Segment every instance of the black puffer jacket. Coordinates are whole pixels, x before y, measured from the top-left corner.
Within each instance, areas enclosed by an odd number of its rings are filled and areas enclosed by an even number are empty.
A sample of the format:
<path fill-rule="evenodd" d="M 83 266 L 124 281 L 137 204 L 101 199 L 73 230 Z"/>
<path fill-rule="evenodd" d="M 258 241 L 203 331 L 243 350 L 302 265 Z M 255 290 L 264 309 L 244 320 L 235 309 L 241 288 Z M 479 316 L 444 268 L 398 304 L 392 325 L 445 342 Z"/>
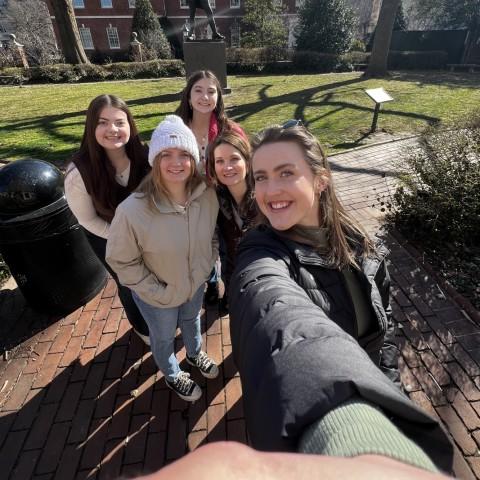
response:
<path fill-rule="evenodd" d="M 451 471 L 452 447 L 440 426 L 411 402 L 375 365 L 354 337 L 355 328 L 338 325 L 347 317 L 342 305 L 329 301 L 335 279 L 329 284 L 326 277 L 313 288 L 315 282 L 311 267 L 319 273 L 321 257 L 313 255 L 311 249 L 284 239 L 267 227 L 259 227 L 246 235 L 240 244 L 237 256 L 237 263 L 230 287 L 230 312 L 233 355 L 241 377 L 247 426 L 254 447 L 265 450 L 295 450 L 298 439 L 306 427 L 351 397 L 358 396 L 381 407 L 398 427 L 409 437 L 419 444 L 444 471 Z M 389 304 L 385 296 L 388 289 L 388 278 L 382 256 L 362 262 L 361 266 L 367 283 L 371 286 L 372 304 L 379 321 L 379 330 L 365 344 L 365 348 L 373 349 L 386 330 L 389 321 L 383 307 Z"/>

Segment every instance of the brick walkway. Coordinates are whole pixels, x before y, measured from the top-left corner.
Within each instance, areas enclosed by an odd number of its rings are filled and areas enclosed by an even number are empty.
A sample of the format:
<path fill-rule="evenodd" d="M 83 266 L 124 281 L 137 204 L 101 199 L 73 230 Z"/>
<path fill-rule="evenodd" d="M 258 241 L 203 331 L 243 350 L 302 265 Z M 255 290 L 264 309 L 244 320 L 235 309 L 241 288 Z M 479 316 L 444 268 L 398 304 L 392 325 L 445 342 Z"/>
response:
<path fill-rule="evenodd" d="M 7 351 L 0 362 L 0 467 L 3 478 L 48 480 L 53 479 L 109 479 L 152 471 L 203 443 L 224 439 L 247 442 L 242 406 L 240 380 L 232 360 L 228 318 L 219 318 L 216 309 L 208 310 L 202 318 L 205 345 L 208 352 L 220 365 L 221 374 L 217 380 L 207 382 L 193 374 L 204 390 L 203 398 L 192 406 L 181 401 L 166 388 L 148 350 L 130 330 L 111 279 L 96 298 L 67 317 L 56 320 L 34 312 L 26 306 L 18 290 L 6 288 L 0 292 L 0 335 Z M 393 283 L 393 310 L 400 327 L 398 341 L 402 348 L 401 368 L 403 381 L 412 399 L 444 422 L 456 443 L 455 472 L 460 479 L 480 478 L 480 344 L 480 328 L 438 287 L 430 276 L 394 238 L 387 236 L 386 240 L 391 250 L 390 267 Z M 337 187 L 346 205 L 372 233 L 379 229 L 382 216 L 380 201 L 392 188 L 393 161 L 411 140 L 374 146 L 332 157 L 331 162 Z M 183 359 L 186 353 L 179 343 L 179 356 Z"/>

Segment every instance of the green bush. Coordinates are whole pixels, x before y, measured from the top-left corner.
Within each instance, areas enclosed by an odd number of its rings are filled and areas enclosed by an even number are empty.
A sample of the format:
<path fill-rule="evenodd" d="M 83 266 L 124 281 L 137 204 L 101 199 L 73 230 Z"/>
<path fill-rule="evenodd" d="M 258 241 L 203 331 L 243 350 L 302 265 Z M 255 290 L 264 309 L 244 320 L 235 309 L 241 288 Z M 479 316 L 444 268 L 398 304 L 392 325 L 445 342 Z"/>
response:
<path fill-rule="evenodd" d="M 307 51 L 296 51 L 293 56 L 293 64 L 296 71 L 305 72 L 316 72 L 320 73 L 353 71 L 353 66 L 348 57 L 348 56 Z"/>
<path fill-rule="evenodd" d="M 226 51 L 226 57 L 227 63 L 247 64 L 271 62 L 283 60 L 289 60 L 292 56 L 292 52 L 287 49 L 283 48 L 261 47 L 263 48 L 228 48 Z"/>
<path fill-rule="evenodd" d="M 24 69 L 20 67 L 7 67 L 3 68 L 0 68 L 0 85 L 20 85 L 27 80 L 24 75 Z"/>
<path fill-rule="evenodd" d="M 404 161 L 407 168 L 400 178 L 401 182 L 393 198 L 394 210 L 390 217 L 398 229 L 408 237 L 428 247 L 435 248 L 439 246 L 449 244 L 459 248 L 478 246 L 480 242 L 480 113 L 453 130 L 442 130 L 438 127 L 434 127 L 422 136 L 419 148 L 411 152 Z"/>
<path fill-rule="evenodd" d="M 441 69 L 445 68 L 448 60 L 448 54 L 444 51 L 390 51 L 388 58 L 388 68 L 400 70 L 403 69 Z"/>
<path fill-rule="evenodd" d="M 104 65 L 88 64 L 78 65 L 62 64 L 33 67 L 29 69 L 17 68 L 6 68 L 0 69 L 0 84 L 8 84 L 13 85 L 21 83 L 70 83 L 109 80 L 122 80 L 136 78 L 156 78 L 180 76 L 185 76 L 184 63 L 180 60 L 152 60 L 145 62 L 131 62 L 113 63 Z"/>

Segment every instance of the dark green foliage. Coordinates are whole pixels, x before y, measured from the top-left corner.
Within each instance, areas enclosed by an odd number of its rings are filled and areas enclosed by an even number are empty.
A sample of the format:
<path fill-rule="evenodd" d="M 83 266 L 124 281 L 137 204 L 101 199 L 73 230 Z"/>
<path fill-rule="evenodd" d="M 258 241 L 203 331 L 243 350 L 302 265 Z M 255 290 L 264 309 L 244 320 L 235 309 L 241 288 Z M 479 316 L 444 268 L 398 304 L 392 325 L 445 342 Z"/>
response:
<path fill-rule="evenodd" d="M 144 60 L 159 58 L 165 59 L 171 57 L 171 51 L 169 43 L 160 25 L 158 18 L 155 13 L 149 0 L 136 0 L 134 13 L 132 23 L 132 32 L 138 33 L 138 39 L 142 44 L 142 52 Z"/>
<path fill-rule="evenodd" d="M 390 222 L 412 242 L 423 249 L 427 258 L 456 289 L 468 297 L 476 307 L 480 309 L 480 133 L 480 114 L 477 114 L 453 129 L 444 130 L 437 127 L 424 134 L 420 143 L 420 148 L 411 152 L 405 160 L 406 170 L 400 178 L 401 183 L 393 197 L 393 209 L 389 216 Z"/>
<path fill-rule="evenodd" d="M 306 51 L 296 51 L 293 57 L 293 62 L 296 70 L 300 72 L 315 72 L 320 73 L 353 71 L 353 66 L 348 60 L 344 60 L 341 55 Z"/>
<path fill-rule="evenodd" d="M 297 40 L 297 49 L 300 51 L 313 51 L 330 54 L 341 54 L 347 52 L 350 48 L 354 38 L 356 20 L 352 8 L 343 0 L 305 0 L 304 4 L 299 11 L 299 21 L 296 34 Z"/>
<path fill-rule="evenodd" d="M 396 70 L 419 70 L 440 69 L 444 69 L 448 61 L 448 54 L 444 51 L 390 51 L 388 57 L 388 68 Z"/>
<path fill-rule="evenodd" d="M 274 5 L 272 0 L 245 0 L 245 13 L 242 19 L 242 31 L 244 31 L 241 42 L 243 47 L 248 47 L 252 48 L 263 47 L 278 48 L 282 49 L 286 48 L 288 40 L 288 31 L 281 16 L 282 8 Z"/>
<path fill-rule="evenodd" d="M 455 245 L 476 246 L 480 244 L 480 113 L 462 124 L 457 124 L 455 129 L 442 129 L 435 127 L 421 137 L 420 148 L 410 153 L 405 160 L 406 169 L 401 178 L 401 184 L 394 196 L 394 208 L 393 219 L 397 227 L 409 237 L 429 246 L 451 244 Z"/>
<path fill-rule="evenodd" d="M 180 60 L 152 60 L 145 62 L 133 62 L 115 63 L 103 65 L 96 65 L 92 64 L 84 65 L 79 65 L 61 64 L 36 67 L 26 70 L 22 68 L 10 68 L 0 69 L 0 85 L 15 85 L 21 83 L 70 83 L 139 78 L 159 78 L 166 77 L 185 76 L 184 63 Z"/>
<path fill-rule="evenodd" d="M 401 0 L 396 14 L 396 15 L 393 28 L 393 31 L 406 30 L 407 30 L 407 24 L 403 7 L 403 3 Z"/>

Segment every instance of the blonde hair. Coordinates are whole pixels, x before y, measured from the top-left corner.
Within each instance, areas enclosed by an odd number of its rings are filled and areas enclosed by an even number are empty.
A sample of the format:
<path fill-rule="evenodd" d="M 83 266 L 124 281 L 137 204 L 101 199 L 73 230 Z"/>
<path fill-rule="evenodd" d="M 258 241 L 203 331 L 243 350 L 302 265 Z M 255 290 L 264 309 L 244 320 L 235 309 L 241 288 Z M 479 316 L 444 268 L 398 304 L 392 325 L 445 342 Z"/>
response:
<path fill-rule="evenodd" d="M 265 145 L 280 142 L 292 142 L 298 145 L 304 153 L 304 157 L 316 179 L 321 181 L 325 188 L 320 194 L 319 205 L 319 222 L 320 226 L 327 229 L 327 236 L 330 248 L 327 254 L 330 263 L 339 268 L 351 265 L 359 268 L 355 259 L 358 247 L 362 250 L 363 255 L 370 255 L 374 249 L 373 244 L 365 230 L 347 212 L 336 195 L 329 165 L 324 151 L 315 136 L 302 126 L 296 126 L 289 128 L 285 128 L 278 126 L 273 126 L 259 133 L 252 141 L 252 159 L 259 148 Z M 268 219 L 261 214 L 259 221 L 268 225 Z"/>
<path fill-rule="evenodd" d="M 173 204 L 171 197 L 162 179 L 160 167 L 160 156 L 161 152 L 160 151 L 153 161 L 152 169 L 146 177 L 145 177 L 136 190 L 136 192 L 144 195 L 148 200 L 149 207 L 155 210 L 155 199 L 166 200 L 171 204 Z M 198 169 L 194 158 L 190 155 L 192 171 L 187 181 L 186 189 L 189 196 L 197 186 L 201 184 L 204 180 Z"/>

